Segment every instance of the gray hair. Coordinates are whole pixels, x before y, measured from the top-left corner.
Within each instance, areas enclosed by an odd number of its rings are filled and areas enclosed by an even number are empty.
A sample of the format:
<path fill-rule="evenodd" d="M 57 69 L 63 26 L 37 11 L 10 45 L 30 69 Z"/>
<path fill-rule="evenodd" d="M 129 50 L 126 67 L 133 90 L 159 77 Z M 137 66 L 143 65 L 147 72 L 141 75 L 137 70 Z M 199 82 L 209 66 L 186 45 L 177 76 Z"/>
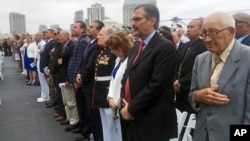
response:
<path fill-rule="evenodd" d="M 160 16 L 158 8 L 154 5 L 148 4 L 141 4 L 143 5 L 139 5 L 133 10 L 135 11 L 140 8 L 144 8 L 143 9 L 145 13 L 144 14 L 145 18 L 149 20 L 150 18 L 154 17 L 156 18 L 156 22 L 154 26 L 155 29 L 157 29 L 159 25 L 159 22 Z"/>
<path fill-rule="evenodd" d="M 107 32 L 106 30 L 106 35 L 110 35 L 114 33 L 115 31 L 113 28 L 109 27 L 104 27 L 102 28 L 106 28 Z"/>
<path fill-rule="evenodd" d="M 228 14 L 229 13 L 220 12 L 216 12 L 211 14 L 205 19 L 205 22 L 207 18 L 212 19 L 219 20 L 220 23 L 225 27 L 231 27 L 235 28 L 235 21 L 232 15 Z"/>
<path fill-rule="evenodd" d="M 66 30 L 61 30 L 60 33 L 61 34 L 68 37 L 69 39 L 70 37 L 70 33 Z"/>

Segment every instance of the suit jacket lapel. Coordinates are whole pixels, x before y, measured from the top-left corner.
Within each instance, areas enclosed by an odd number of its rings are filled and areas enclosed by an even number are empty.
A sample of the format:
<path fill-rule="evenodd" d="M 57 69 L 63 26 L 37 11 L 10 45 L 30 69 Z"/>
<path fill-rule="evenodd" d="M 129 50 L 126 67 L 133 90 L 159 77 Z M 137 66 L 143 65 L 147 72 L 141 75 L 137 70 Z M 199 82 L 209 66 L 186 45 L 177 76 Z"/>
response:
<path fill-rule="evenodd" d="M 128 58 L 127 69 L 130 69 L 133 65 L 133 61 L 137 53 L 138 49 L 138 45 L 135 45 L 132 49 Z"/>
<path fill-rule="evenodd" d="M 155 40 L 160 37 L 157 36 L 161 36 L 156 32 L 155 34 L 149 42 L 141 53 L 137 60 L 133 63 L 133 61 L 137 53 L 139 44 L 137 47 L 136 53 L 132 55 L 134 56 L 131 58 L 133 58 L 132 63 L 133 65 L 130 67 L 132 68 L 141 62 L 152 50 L 152 49 L 157 41 Z"/>
<path fill-rule="evenodd" d="M 151 46 L 147 46 L 141 53 L 137 60 L 134 62 L 133 66 L 135 66 L 139 63 L 151 52 L 152 48 Z"/>
<path fill-rule="evenodd" d="M 236 42 L 235 43 L 232 49 L 230 54 L 229 54 L 228 58 L 225 63 L 223 69 L 221 73 L 218 81 L 219 89 L 220 93 L 222 91 L 226 84 L 229 80 L 232 75 L 236 70 L 238 67 L 237 61 L 240 60 L 240 44 Z"/>
<path fill-rule="evenodd" d="M 250 45 L 250 33 L 241 43 L 248 46 Z"/>

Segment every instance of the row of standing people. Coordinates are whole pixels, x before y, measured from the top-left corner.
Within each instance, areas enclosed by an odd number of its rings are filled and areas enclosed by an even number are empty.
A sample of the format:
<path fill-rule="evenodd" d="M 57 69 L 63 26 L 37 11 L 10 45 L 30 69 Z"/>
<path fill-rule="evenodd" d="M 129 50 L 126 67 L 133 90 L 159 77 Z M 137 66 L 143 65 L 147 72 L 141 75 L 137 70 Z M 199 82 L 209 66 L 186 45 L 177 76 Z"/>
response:
<path fill-rule="evenodd" d="M 239 46 L 246 54 L 249 50 L 234 40 L 234 35 L 239 33 L 239 26 L 240 16 L 235 15 L 235 20 L 227 14 L 223 13 L 214 13 L 207 17 L 204 22 L 199 19 L 192 20 L 188 26 L 187 34 L 190 41 L 179 48 L 177 52 L 177 60 L 175 60 L 175 49 L 171 42 L 161 37 L 156 31 L 159 19 L 159 12 L 156 7 L 149 5 L 140 5 L 134 11 L 132 20 L 132 24 L 135 34 L 139 36 L 143 43 L 137 44 L 132 48 L 131 42 L 124 33 L 115 32 L 110 28 L 106 27 L 98 21 L 93 22 L 88 28 L 83 22 L 75 22 L 72 34 L 78 37 L 75 45 L 68 54 L 62 55 L 68 48 L 69 39 L 57 45 L 51 59 L 50 52 L 52 48 L 48 47 L 48 42 L 45 46 L 45 50 L 41 55 L 41 59 L 46 63 L 50 62 L 51 65 L 47 64 L 40 65 L 40 70 L 46 72 L 52 76 L 54 84 L 57 87 L 56 92 L 61 91 L 61 104 L 66 113 L 58 113 L 65 116 L 67 120 L 71 121 L 74 114 L 72 107 L 76 110 L 79 116 L 80 126 L 83 136 L 75 140 L 81 140 L 88 139 L 90 133 L 93 133 L 96 141 L 102 140 L 113 141 L 111 140 L 137 141 L 166 140 L 176 137 L 177 133 L 177 124 L 175 110 L 174 97 L 176 92 L 176 104 L 178 108 L 188 111 L 197 113 L 197 123 L 194 136 L 194 140 L 224 140 L 230 138 L 225 133 L 228 127 L 223 130 L 220 128 L 236 123 L 247 124 L 248 114 L 243 118 L 246 112 L 241 112 L 236 117 L 232 115 L 235 109 L 227 110 L 227 106 L 236 107 L 240 105 L 233 98 L 232 93 L 237 93 L 240 97 L 244 97 L 248 94 L 238 90 L 234 91 L 230 88 L 238 79 L 232 79 L 231 83 L 225 84 L 223 79 L 228 77 L 219 77 L 218 71 L 228 73 L 222 67 L 229 67 L 227 62 L 211 75 L 211 84 L 206 82 L 204 77 L 210 77 L 210 66 L 214 66 L 215 62 L 208 63 L 204 62 L 204 56 L 220 56 L 222 52 L 233 47 L 232 54 L 230 49 L 229 51 L 228 63 L 236 51 L 246 57 L 244 53 L 238 50 Z M 216 111 L 226 110 L 223 114 L 230 115 L 226 121 L 218 120 L 221 122 L 215 125 L 214 121 L 212 117 L 218 115 Z M 247 78 L 242 71 L 244 65 L 242 60 L 236 72 L 244 75 L 238 75 L 243 80 Z M 243 106 L 240 110 L 247 108 L 247 104 L 244 102 Z M 69 128 L 73 127 L 77 122 L 70 122 L 71 126 Z M 62 31 L 58 34 L 63 34 L 67 35 L 66 31 Z M 247 90 L 245 82 L 242 90 Z M 210 124 L 204 124 L 204 120 L 208 120 Z M 48 55 L 47 61 L 43 60 L 46 55 Z M 215 133 L 217 127 L 221 130 Z M 191 86 L 191 94 L 188 93 Z M 87 35 L 84 34 L 87 28 Z M 227 20 L 221 18 L 225 16 Z M 66 98 L 71 94 L 71 98 Z M 209 52 L 205 52 L 207 48 Z M 236 120 L 240 118 L 244 120 Z"/>
<path fill-rule="evenodd" d="M 149 5 L 141 5 L 136 8 L 133 15 L 132 23 L 134 31 L 143 42 L 137 44 L 132 48 L 132 41 L 125 33 L 119 32 L 115 32 L 112 28 L 106 27 L 99 21 L 95 21 L 87 28 L 85 22 L 77 21 L 74 26 L 71 34 L 78 38 L 74 47 L 70 47 L 70 39 L 63 41 L 60 37 L 67 33 L 63 30 L 59 32 L 59 39 L 59 43 L 47 38 L 47 42 L 44 47 L 40 52 L 41 57 L 40 60 L 39 71 L 49 78 L 53 80 L 58 99 L 57 103 L 59 108 L 58 115 L 69 121 L 69 130 L 73 129 L 77 123 L 76 112 L 78 115 L 82 136 L 74 140 L 89 140 L 89 133 L 93 133 L 95 141 L 113 141 L 126 140 L 131 141 L 136 140 L 167 140 L 176 136 L 177 132 L 177 125 L 174 102 L 174 91 L 172 85 L 175 62 L 175 49 L 172 43 L 161 36 L 156 30 L 158 26 L 159 12 L 155 6 Z M 46 37 L 50 34 L 54 34 L 53 30 L 47 30 Z M 43 101 L 49 101 L 48 94 L 47 97 L 41 97 Z M 51 90 L 52 86 L 49 86 L 50 96 L 52 95 Z M 54 50 L 51 55 L 51 50 Z"/>

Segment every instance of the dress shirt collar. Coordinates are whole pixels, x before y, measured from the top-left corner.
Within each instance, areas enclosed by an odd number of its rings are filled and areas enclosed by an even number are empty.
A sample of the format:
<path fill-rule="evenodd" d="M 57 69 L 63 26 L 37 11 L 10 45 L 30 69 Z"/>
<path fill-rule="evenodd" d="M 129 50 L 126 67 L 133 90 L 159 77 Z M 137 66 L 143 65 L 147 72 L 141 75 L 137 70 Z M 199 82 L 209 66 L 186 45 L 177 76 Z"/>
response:
<path fill-rule="evenodd" d="M 144 42 L 144 46 L 143 49 L 144 49 L 153 37 L 155 35 L 156 31 L 155 29 L 148 37 L 146 37 L 144 41 L 142 42 Z"/>
<path fill-rule="evenodd" d="M 223 63 L 225 63 L 233 47 L 235 40 L 236 39 L 233 39 L 226 49 L 220 54 L 220 59 L 221 59 Z M 215 55 L 216 54 L 212 54 L 212 61 L 214 59 Z"/>
<path fill-rule="evenodd" d="M 94 39 L 89 42 L 92 44 L 94 43 L 96 39 Z"/>
<path fill-rule="evenodd" d="M 69 45 L 70 40 L 69 40 L 64 44 L 64 48 L 67 48 L 68 43 Z"/>
<path fill-rule="evenodd" d="M 250 35 L 250 34 L 249 34 L 248 34 L 236 40 L 239 41 L 240 43 L 249 35 Z"/>

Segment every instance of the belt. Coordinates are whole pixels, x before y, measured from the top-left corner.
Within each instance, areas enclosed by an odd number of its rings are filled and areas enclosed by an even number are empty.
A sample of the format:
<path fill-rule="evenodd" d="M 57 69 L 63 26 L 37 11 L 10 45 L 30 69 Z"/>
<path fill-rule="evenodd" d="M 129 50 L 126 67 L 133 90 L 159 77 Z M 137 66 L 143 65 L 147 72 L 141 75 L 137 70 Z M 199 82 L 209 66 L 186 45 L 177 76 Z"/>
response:
<path fill-rule="evenodd" d="M 98 81 L 107 81 L 111 80 L 111 76 L 106 76 L 104 77 L 95 77 L 95 80 Z"/>

